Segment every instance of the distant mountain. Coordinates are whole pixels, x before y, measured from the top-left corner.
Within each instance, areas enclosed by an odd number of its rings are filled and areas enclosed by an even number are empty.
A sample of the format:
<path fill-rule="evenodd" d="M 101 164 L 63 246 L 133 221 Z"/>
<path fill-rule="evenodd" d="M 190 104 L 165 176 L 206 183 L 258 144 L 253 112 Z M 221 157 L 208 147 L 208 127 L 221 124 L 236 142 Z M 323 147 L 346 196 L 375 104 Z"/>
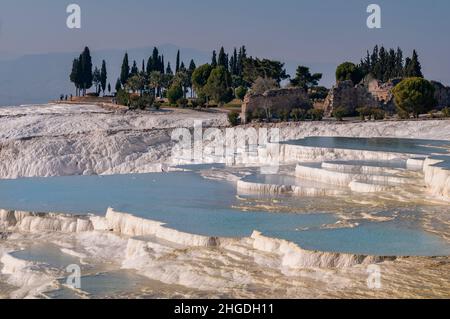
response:
<path fill-rule="evenodd" d="M 0 106 L 39 103 L 45 103 L 52 99 L 56 99 L 62 94 L 73 94 L 75 90 L 69 78 L 73 59 L 78 56 L 81 52 L 72 52 L 70 53 L 55 53 L 28 55 L 17 58 L 0 60 Z M 164 55 L 166 63 L 170 61 L 173 69 L 175 65 L 176 53 L 180 49 L 182 60 L 187 66 L 192 58 L 197 65 L 209 62 L 212 53 L 189 48 L 180 48 L 171 44 L 166 44 L 158 47 L 160 51 Z M 101 66 L 102 59 L 106 59 L 108 72 L 108 80 L 113 88 L 118 77 L 125 50 L 117 49 L 92 51 L 93 65 Z M 321 85 L 329 86 L 333 83 L 335 64 L 309 63 L 304 63 L 292 61 L 286 61 L 286 67 L 289 74 L 294 74 L 297 65 L 303 64 L 311 67 L 312 72 L 321 72 L 325 75 Z M 135 59 L 140 69 L 143 58 L 146 61 L 153 51 L 153 47 L 127 49 L 131 62 Z"/>

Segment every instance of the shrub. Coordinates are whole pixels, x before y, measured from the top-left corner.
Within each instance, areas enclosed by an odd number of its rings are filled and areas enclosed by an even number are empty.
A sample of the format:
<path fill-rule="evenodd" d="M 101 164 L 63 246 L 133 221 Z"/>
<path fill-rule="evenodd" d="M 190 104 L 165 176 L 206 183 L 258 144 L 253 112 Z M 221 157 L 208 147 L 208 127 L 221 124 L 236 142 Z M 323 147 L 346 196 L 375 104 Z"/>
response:
<path fill-rule="evenodd" d="M 315 121 L 322 121 L 322 120 L 324 116 L 324 110 L 318 109 L 310 109 L 307 113 L 312 120 Z"/>
<path fill-rule="evenodd" d="M 299 121 L 303 121 L 305 120 L 307 115 L 307 111 L 304 109 L 300 108 L 296 108 L 292 110 L 290 115 L 293 120 L 297 122 Z"/>
<path fill-rule="evenodd" d="M 450 117 L 450 107 L 447 107 L 443 109 L 442 112 L 443 116 L 447 118 Z"/>
<path fill-rule="evenodd" d="M 356 110 L 358 114 L 359 114 L 362 121 L 365 121 L 367 117 L 370 121 L 372 117 L 372 112 L 371 108 L 367 107 L 362 107 L 357 109 Z"/>
<path fill-rule="evenodd" d="M 116 97 L 117 103 L 121 105 L 128 106 L 130 105 L 130 94 L 124 90 L 123 91 L 122 89 L 118 91 Z"/>
<path fill-rule="evenodd" d="M 162 103 L 158 101 L 155 101 L 153 104 L 153 106 L 155 109 L 156 110 L 160 110 Z"/>
<path fill-rule="evenodd" d="M 290 111 L 287 109 L 283 109 L 279 111 L 279 116 L 280 120 L 285 121 L 285 122 L 289 121 L 290 117 Z"/>
<path fill-rule="evenodd" d="M 382 110 L 377 108 L 373 108 L 371 112 L 371 115 L 373 115 L 374 120 L 384 120 L 386 116 L 386 113 Z"/>
<path fill-rule="evenodd" d="M 434 96 L 435 90 L 432 84 L 428 81 L 422 78 L 416 77 L 408 78 L 401 81 L 393 90 L 394 97 L 396 106 L 399 113 L 401 112 L 411 114 L 416 118 L 421 114 L 428 112 L 437 104 L 436 100 Z"/>
<path fill-rule="evenodd" d="M 343 107 L 337 107 L 333 112 L 333 116 L 339 121 L 343 121 L 343 118 L 346 114 L 346 109 Z"/>
<path fill-rule="evenodd" d="M 232 111 L 228 113 L 228 120 L 231 126 L 236 126 L 240 124 L 240 115 L 238 111 Z"/>
<path fill-rule="evenodd" d="M 192 99 L 190 102 L 193 109 L 197 108 L 199 105 L 199 101 L 196 99 Z"/>
<path fill-rule="evenodd" d="M 181 86 L 177 84 L 173 84 L 167 91 L 167 98 L 168 98 L 170 103 L 173 104 L 175 104 L 179 99 L 183 98 L 183 91 Z"/>
<path fill-rule="evenodd" d="M 410 119 L 410 117 L 411 117 L 409 113 L 405 111 L 399 110 L 397 114 L 400 119 Z"/>
<path fill-rule="evenodd" d="M 154 101 L 154 97 L 152 95 L 146 94 L 142 96 L 135 95 L 131 95 L 130 99 L 130 103 L 129 105 L 130 109 L 138 109 L 143 110 L 152 106 Z"/>
<path fill-rule="evenodd" d="M 236 88 L 235 92 L 236 98 L 241 99 L 239 100 L 243 100 L 244 99 L 246 94 L 247 94 L 248 89 L 247 88 L 243 86 L 238 86 L 240 87 Z"/>
<path fill-rule="evenodd" d="M 188 106 L 189 102 L 186 98 L 181 98 L 176 101 L 178 102 L 176 102 L 178 107 L 181 108 L 186 108 Z"/>

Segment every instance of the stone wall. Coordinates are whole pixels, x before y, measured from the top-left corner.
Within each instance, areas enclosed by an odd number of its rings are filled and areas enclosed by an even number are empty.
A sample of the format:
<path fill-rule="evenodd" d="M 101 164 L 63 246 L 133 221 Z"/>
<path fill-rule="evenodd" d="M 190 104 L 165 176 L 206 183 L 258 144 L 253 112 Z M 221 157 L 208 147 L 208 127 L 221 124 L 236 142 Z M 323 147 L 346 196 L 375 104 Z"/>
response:
<path fill-rule="evenodd" d="M 324 106 L 326 116 L 332 116 L 334 110 L 339 107 L 345 108 L 348 114 L 354 114 L 359 107 L 368 107 L 381 108 L 387 111 L 392 111 L 394 107 L 392 90 L 395 85 L 395 82 L 382 83 L 376 80 L 371 80 L 366 86 L 362 84 L 355 85 L 350 81 L 342 81 L 337 83 L 331 90 L 325 101 Z"/>
<path fill-rule="evenodd" d="M 262 109 L 264 110 L 269 109 L 273 112 L 278 112 L 282 110 L 290 111 L 295 108 L 300 108 L 311 109 L 312 104 L 303 88 L 285 88 L 283 89 L 276 89 L 267 91 L 263 94 L 252 94 L 250 93 L 245 96 L 242 108 L 241 119 L 242 123 L 247 123 L 248 119 L 248 115 L 258 109 Z"/>
<path fill-rule="evenodd" d="M 450 107 L 450 87 L 446 87 L 442 84 L 438 82 L 434 81 L 431 81 L 431 82 L 435 89 L 435 97 L 437 101 L 437 109 L 442 109 L 446 107 Z"/>

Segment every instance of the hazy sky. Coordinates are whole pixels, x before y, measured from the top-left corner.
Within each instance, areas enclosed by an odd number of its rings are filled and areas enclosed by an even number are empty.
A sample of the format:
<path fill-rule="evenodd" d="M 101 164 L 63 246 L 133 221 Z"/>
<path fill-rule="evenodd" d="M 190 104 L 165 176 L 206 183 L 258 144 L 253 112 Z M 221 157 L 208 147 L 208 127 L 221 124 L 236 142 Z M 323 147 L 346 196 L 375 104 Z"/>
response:
<path fill-rule="evenodd" d="M 235 46 L 246 45 L 250 54 L 311 63 L 336 63 L 348 60 L 357 62 L 364 54 L 366 50 L 378 43 L 387 46 L 401 46 L 408 55 L 416 47 L 420 55 L 425 73 L 428 77 L 450 83 L 450 0 L 369 0 L 304 0 L 158 0 L 74 0 L 70 1 L 56 0 L 0 0 L 0 52 L 19 54 L 67 51 L 80 51 L 84 45 L 89 45 L 92 50 L 112 48 L 124 49 L 169 43 L 209 51 L 222 45 L 230 49 Z M 82 9 L 82 30 L 69 30 L 66 26 L 66 6 L 71 3 L 78 3 Z M 373 2 L 382 7 L 382 30 L 369 30 L 366 25 L 366 7 Z"/>

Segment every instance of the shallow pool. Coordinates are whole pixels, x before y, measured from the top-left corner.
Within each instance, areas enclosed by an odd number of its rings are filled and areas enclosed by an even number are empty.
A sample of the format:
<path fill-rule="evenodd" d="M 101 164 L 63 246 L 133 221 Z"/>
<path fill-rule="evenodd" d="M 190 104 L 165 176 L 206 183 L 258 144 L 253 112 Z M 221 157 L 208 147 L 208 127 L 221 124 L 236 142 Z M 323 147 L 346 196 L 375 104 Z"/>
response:
<path fill-rule="evenodd" d="M 333 225 L 338 219 L 333 210 L 340 215 L 353 212 L 348 205 L 341 206 L 336 198 L 313 199 L 308 212 L 295 213 L 302 210 L 306 204 L 302 199 L 291 201 L 280 198 L 276 200 L 290 206 L 290 213 L 275 209 L 270 211 L 260 206 L 250 198 L 245 199 L 254 208 L 249 210 L 240 209 L 243 200 L 237 197 L 235 184 L 223 181 L 206 180 L 196 172 L 175 172 L 177 173 L 110 176 L 83 176 L 5 180 L 0 181 L 0 208 L 30 211 L 76 213 L 79 214 L 92 213 L 103 215 L 108 207 L 143 217 L 167 223 L 169 227 L 191 233 L 213 236 L 240 237 L 251 235 L 253 230 L 261 231 L 264 235 L 290 240 L 305 248 L 330 251 L 382 255 L 450 255 L 450 245 L 445 240 L 424 231 L 416 224 L 407 219 L 381 223 L 361 222 L 356 228 L 326 229 L 323 225 Z M 325 202 L 328 209 L 324 211 L 317 209 L 319 202 Z"/>

